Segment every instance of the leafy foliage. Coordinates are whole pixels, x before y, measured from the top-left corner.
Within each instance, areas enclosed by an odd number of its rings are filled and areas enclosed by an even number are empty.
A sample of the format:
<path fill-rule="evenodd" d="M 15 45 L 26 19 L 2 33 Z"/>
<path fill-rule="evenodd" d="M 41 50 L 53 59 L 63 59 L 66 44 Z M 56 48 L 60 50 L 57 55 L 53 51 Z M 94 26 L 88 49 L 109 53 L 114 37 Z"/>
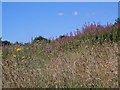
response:
<path fill-rule="evenodd" d="M 2 45 L 11 45 L 11 42 L 10 42 L 6 40 L 4 41 L 2 41 Z"/>
<path fill-rule="evenodd" d="M 37 36 L 39 37 L 34 37 L 36 38 L 32 41 L 43 41 L 41 40 L 47 41 L 47 39 L 41 36 Z"/>

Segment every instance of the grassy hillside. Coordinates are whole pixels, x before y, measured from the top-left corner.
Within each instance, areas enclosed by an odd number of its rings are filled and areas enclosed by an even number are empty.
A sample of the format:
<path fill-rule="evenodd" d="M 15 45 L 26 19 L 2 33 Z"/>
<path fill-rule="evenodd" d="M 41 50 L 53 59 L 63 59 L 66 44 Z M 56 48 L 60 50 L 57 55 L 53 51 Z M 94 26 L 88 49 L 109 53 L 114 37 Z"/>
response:
<path fill-rule="evenodd" d="M 77 28 L 77 30 L 74 34 L 70 32 L 70 35 L 67 34 L 53 40 L 48 40 L 44 38 L 40 37 L 34 39 L 31 43 L 23 44 L 19 44 L 2 45 L 2 54 L 3 72 L 2 70 L 3 76 L 3 87 L 7 88 L 12 87 L 25 87 L 27 88 L 36 87 L 51 88 L 49 87 L 56 88 L 70 88 L 91 87 L 101 88 L 104 87 L 118 87 L 118 61 L 120 58 L 120 53 L 119 49 L 120 43 L 120 31 L 118 27 L 119 22 L 114 25 L 109 25 L 105 26 L 93 24 L 89 25 L 85 25 L 82 32 L 80 32 Z"/>

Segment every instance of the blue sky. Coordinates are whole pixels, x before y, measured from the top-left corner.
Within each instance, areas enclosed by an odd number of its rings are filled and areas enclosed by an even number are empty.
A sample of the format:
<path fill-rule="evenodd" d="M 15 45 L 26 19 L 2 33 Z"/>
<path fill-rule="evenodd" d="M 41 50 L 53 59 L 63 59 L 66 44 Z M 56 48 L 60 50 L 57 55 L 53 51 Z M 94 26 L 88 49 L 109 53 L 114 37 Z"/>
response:
<path fill-rule="evenodd" d="M 46 38 L 54 37 L 65 34 L 71 32 L 73 32 L 78 28 L 82 29 L 81 28 L 84 24 L 90 22 L 90 23 L 94 22 L 104 24 L 102 25 L 109 23 L 114 23 L 116 18 L 118 17 L 118 3 L 116 2 L 102 2 L 62 2 L 30 2 L 17 3 L 13 2 L 6 2 L 2 3 L 2 36 L 3 40 L 7 40 L 11 42 L 17 42 L 15 41 L 22 42 L 30 42 L 32 37 L 34 38 L 35 37 L 40 35 Z"/>

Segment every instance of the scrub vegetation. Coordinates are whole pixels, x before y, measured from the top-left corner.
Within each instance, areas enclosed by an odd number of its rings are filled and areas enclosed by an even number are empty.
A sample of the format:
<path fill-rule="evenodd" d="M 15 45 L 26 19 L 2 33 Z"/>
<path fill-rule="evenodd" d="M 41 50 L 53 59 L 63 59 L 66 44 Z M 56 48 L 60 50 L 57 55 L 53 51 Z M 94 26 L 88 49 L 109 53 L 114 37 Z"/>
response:
<path fill-rule="evenodd" d="M 2 50 L 0 54 L 0 57 L 2 57 L 2 78 L 3 88 L 57 88 L 114 88 L 119 86 L 118 68 L 119 64 L 118 65 L 118 60 L 120 60 L 120 49 L 119 51 L 120 43 L 120 28 L 119 30 L 120 23 L 120 19 L 118 18 L 114 24 L 105 25 L 105 26 L 99 24 L 99 25 L 94 23 L 86 25 L 86 24 L 83 26 L 82 31 L 78 29 L 73 33 L 62 35 L 57 38 L 50 40 L 47 39 L 41 36 L 37 37 L 30 43 L 21 43 L 17 42 L 15 43 L 11 43 L 8 41 L 2 41 L 2 39 L 0 43 L 2 46 Z"/>

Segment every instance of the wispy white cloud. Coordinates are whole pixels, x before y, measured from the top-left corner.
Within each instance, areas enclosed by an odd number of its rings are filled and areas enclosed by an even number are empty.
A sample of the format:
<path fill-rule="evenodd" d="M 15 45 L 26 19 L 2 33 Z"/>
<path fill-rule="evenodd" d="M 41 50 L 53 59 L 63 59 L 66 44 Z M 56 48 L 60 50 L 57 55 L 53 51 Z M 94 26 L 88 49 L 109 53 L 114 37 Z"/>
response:
<path fill-rule="evenodd" d="M 95 13 L 87 13 L 86 16 L 90 17 L 95 16 Z"/>
<path fill-rule="evenodd" d="M 66 15 L 62 12 L 57 13 L 58 16 L 62 16 Z"/>
<path fill-rule="evenodd" d="M 78 12 L 76 11 L 74 11 L 73 15 L 76 16 L 78 15 Z"/>
<path fill-rule="evenodd" d="M 60 12 L 56 14 L 59 16 L 64 16 L 65 14 L 66 13 Z M 78 11 L 74 11 L 73 14 L 75 16 L 79 15 L 78 14 Z"/>

